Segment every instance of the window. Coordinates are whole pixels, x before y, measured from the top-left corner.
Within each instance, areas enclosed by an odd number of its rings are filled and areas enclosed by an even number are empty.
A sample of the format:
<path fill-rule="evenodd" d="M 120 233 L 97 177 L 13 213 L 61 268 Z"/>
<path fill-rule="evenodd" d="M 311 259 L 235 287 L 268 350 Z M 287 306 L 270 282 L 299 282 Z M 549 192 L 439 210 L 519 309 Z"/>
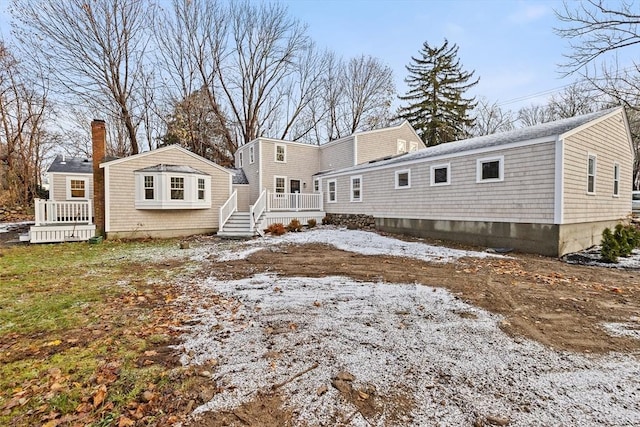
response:
<path fill-rule="evenodd" d="M 275 161 L 278 162 L 286 162 L 286 146 L 282 144 L 276 144 L 275 149 Z"/>
<path fill-rule="evenodd" d="M 171 177 L 170 181 L 171 185 L 171 189 L 170 196 L 171 200 L 184 200 L 184 177 Z"/>
<path fill-rule="evenodd" d="M 238 167 L 241 168 L 243 167 L 243 152 L 239 152 L 238 155 Z"/>
<path fill-rule="evenodd" d="M 503 155 L 498 157 L 478 159 L 477 162 L 477 183 L 488 182 L 496 182 L 503 181 L 504 169 L 504 159 Z"/>
<path fill-rule="evenodd" d="M 402 140 L 397 140 L 397 152 L 398 154 L 407 152 L 407 146 L 406 141 Z"/>
<path fill-rule="evenodd" d="M 353 176 L 355 177 L 351 177 L 351 202 L 361 202 L 362 200 L 361 195 L 362 197 L 361 189 L 362 191 L 362 177 L 360 176 Z"/>
<path fill-rule="evenodd" d="M 441 164 L 439 165 L 435 165 L 431 166 L 430 170 L 431 182 L 431 186 L 446 185 L 450 185 L 450 164 Z"/>
<path fill-rule="evenodd" d="M 146 176 L 145 174 L 144 179 L 144 199 L 147 200 L 154 200 L 155 198 L 154 176 Z"/>
<path fill-rule="evenodd" d="M 412 140 L 409 144 L 409 152 L 413 152 L 417 151 L 419 146 L 418 142 L 413 142 Z"/>
<path fill-rule="evenodd" d="M 70 198 L 85 198 L 86 196 L 85 186 L 86 184 L 85 180 L 81 179 L 71 179 L 69 184 L 70 192 Z"/>
<path fill-rule="evenodd" d="M 614 164 L 614 172 L 613 193 L 614 197 L 619 195 L 619 187 L 620 173 L 620 169 L 619 164 L 615 163 Z"/>
<path fill-rule="evenodd" d="M 591 194 L 595 194 L 596 167 L 596 156 L 592 155 L 588 155 L 587 186 L 587 193 Z"/>
<path fill-rule="evenodd" d="M 205 192 L 206 188 L 205 183 L 205 179 L 201 178 L 198 178 L 198 200 L 205 200 Z"/>
<path fill-rule="evenodd" d="M 332 181 L 328 181 L 328 202 L 333 203 L 335 203 L 337 200 L 336 181 L 334 180 L 330 180 Z"/>
<path fill-rule="evenodd" d="M 254 162 L 254 146 L 251 146 L 249 149 L 249 160 L 250 164 L 253 164 Z"/>
<path fill-rule="evenodd" d="M 286 177 L 275 177 L 275 183 L 274 187 L 276 193 L 285 193 L 286 191 Z"/>
<path fill-rule="evenodd" d="M 410 170 L 402 170 L 400 171 L 396 171 L 395 174 L 395 188 L 397 189 L 410 188 Z"/>
<path fill-rule="evenodd" d="M 314 192 L 319 192 L 319 179 L 314 179 Z"/>

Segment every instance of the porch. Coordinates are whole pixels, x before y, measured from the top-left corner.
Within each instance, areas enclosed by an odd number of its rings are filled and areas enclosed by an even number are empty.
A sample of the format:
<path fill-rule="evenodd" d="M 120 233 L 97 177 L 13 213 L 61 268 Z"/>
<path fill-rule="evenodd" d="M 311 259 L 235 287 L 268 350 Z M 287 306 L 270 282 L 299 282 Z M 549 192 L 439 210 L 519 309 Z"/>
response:
<path fill-rule="evenodd" d="M 31 243 L 50 243 L 74 241 L 86 241 L 95 235 L 96 226 L 93 222 L 93 205 L 92 200 L 70 201 L 62 201 L 35 199 L 35 225 L 30 228 L 28 241 Z"/>
<path fill-rule="evenodd" d="M 237 204 L 237 194 L 234 190 L 231 196 L 221 208 L 219 216 L 220 220 L 218 235 L 225 237 L 251 237 L 261 233 L 264 229 L 275 223 L 281 223 L 286 225 L 294 219 L 298 219 L 302 224 L 306 224 L 310 218 L 320 222 L 325 215 L 323 208 L 323 197 L 321 193 L 275 193 L 264 189 L 254 204 L 250 206 L 249 212 L 239 212 Z"/>

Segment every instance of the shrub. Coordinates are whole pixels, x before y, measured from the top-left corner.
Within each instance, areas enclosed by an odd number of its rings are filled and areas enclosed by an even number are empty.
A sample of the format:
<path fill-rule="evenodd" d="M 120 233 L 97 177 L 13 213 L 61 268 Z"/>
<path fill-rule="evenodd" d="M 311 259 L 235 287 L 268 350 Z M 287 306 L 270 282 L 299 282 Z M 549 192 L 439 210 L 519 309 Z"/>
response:
<path fill-rule="evenodd" d="M 331 223 L 331 219 L 330 219 L 329 215 L 325 215 L 325 217 L 323 217 L 322 222 L 323 225 L 329 225 Z"/>
<path fill-rule="evenodd" d="M 618 263 L 618 258 L 620 254 L 620 247 L 614 235 L 609 228 L 605 228 L 602 234 L 602 242 L 601 257 L 604 262 L 614 263 Z"/>
<path fill-rule="evenodd" d="M 312 218 L 308 220 L 307 224 L 308 228 L 312 228 L 316 226 L 317 225 L 317 221 L 314 219 Z"/>
<path fill-rule="evenodd" d="M 287 231 L 293 232 L 297 232 L 301 231 L 302 227 L 302 225 L 298 219 L 292 219 L 288 226 L 287 227 Z"/>
<path fill-rule="evenodd" d="M 617 224 L 614 230 L 613 234 L 614 238 L 618 244 L 619 248 L 619 255 L 623 257 L 628 257 L 631 253 L 634 248 L 633 243 L 633 238 L 630 239 L 630 235 L 632 232 L 632 230 L 628 230 L 628 227 L 626 227 L 621 224 Z"/>
<path fill-rule="evenodd" d="M 282 235 L 286 233 L 286 230 L 284 224 L 280 223 L 273 223 L 264 231 L 273 235 L 278 236 Z"/>

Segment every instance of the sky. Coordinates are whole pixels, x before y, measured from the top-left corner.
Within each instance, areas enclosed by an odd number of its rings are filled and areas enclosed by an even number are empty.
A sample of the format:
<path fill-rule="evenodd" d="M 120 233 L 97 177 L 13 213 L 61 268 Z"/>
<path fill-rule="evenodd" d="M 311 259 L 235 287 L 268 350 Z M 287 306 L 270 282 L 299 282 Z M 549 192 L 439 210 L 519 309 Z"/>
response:
<path fill-rule="evenodd" d="M 403 95 L 407 89 L 403 79 L 407 76 L 406 67 L 411 61 L 411 56 L 418 56 L 424 41 L 435 47 L 441 45 L 445 38 L 459 47 L 459 57 L 464 71 L 475 71 L 475 76 L 480 77 L 480 83 L 472 89 L 471 94 L 485 97 L 491 102 L 496 102 L 504 109 L 514 110 L 533 103 L 543 104 L 550 93 L 561 90 L 575 80 L 577 76 L 563 77 L 559 65 L 567 60 L 562 56 L 571 52 L 567 41 L 555 34 L 553 29 L 561 24 L 553 12 L 562 8 L 562 0 L 290 0 L 281 0 L 289 9 L 292 16 L 307 24 L 310 36 L 321 47 L 325 47 L 346 58 L 367 55 L 375 56 L 393 69 L 397 92 Z M 5 39 L 10 38 L 8 8 L 9 0 L 0 0 L 0 30 Z M 640 56 L 639 48 L 629 48 L 624 53 L 627 59 Z M 631 60 L 621 59 L 623 66 L 631 65 Z"/>

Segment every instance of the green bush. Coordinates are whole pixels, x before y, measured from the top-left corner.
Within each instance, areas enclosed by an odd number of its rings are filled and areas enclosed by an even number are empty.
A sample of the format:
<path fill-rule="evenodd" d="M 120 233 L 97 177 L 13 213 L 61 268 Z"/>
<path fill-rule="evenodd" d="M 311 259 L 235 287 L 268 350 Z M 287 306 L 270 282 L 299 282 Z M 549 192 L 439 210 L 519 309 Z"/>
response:
<path fill-rule="evenodd" d="M 629 236 L 629 232 L 627 228 L 621 224 L 617 224 L 614 230 L 613 234 L 614 238 L 618 244 L 619 248 L 619 255 L 623 257 L 628 257 L 631 253 L 634 248 L 632 245 L 633 241 L 630 242 Z"/>
<path fill-rule="evenodd" d="M 618 258 L 620 254 L 620 248 L 618 243 L 614 235 L 609 228 L 605 228 L 602 234 L 602 242 L 601 257 L 604 262 L 614 263 L 618 263 Z"/>
<path fill-rule="evenodd" d="M 620 256 L 625 257 L 629 256 L 635 248 L 640 247 L 640 231 L 631 225 L 617 224 L 613 232 L 608 228 L 605 229 L 602 234 L 602 244 L 601 256 L 602 260 L 606 262 L 617 263 Z"/>

